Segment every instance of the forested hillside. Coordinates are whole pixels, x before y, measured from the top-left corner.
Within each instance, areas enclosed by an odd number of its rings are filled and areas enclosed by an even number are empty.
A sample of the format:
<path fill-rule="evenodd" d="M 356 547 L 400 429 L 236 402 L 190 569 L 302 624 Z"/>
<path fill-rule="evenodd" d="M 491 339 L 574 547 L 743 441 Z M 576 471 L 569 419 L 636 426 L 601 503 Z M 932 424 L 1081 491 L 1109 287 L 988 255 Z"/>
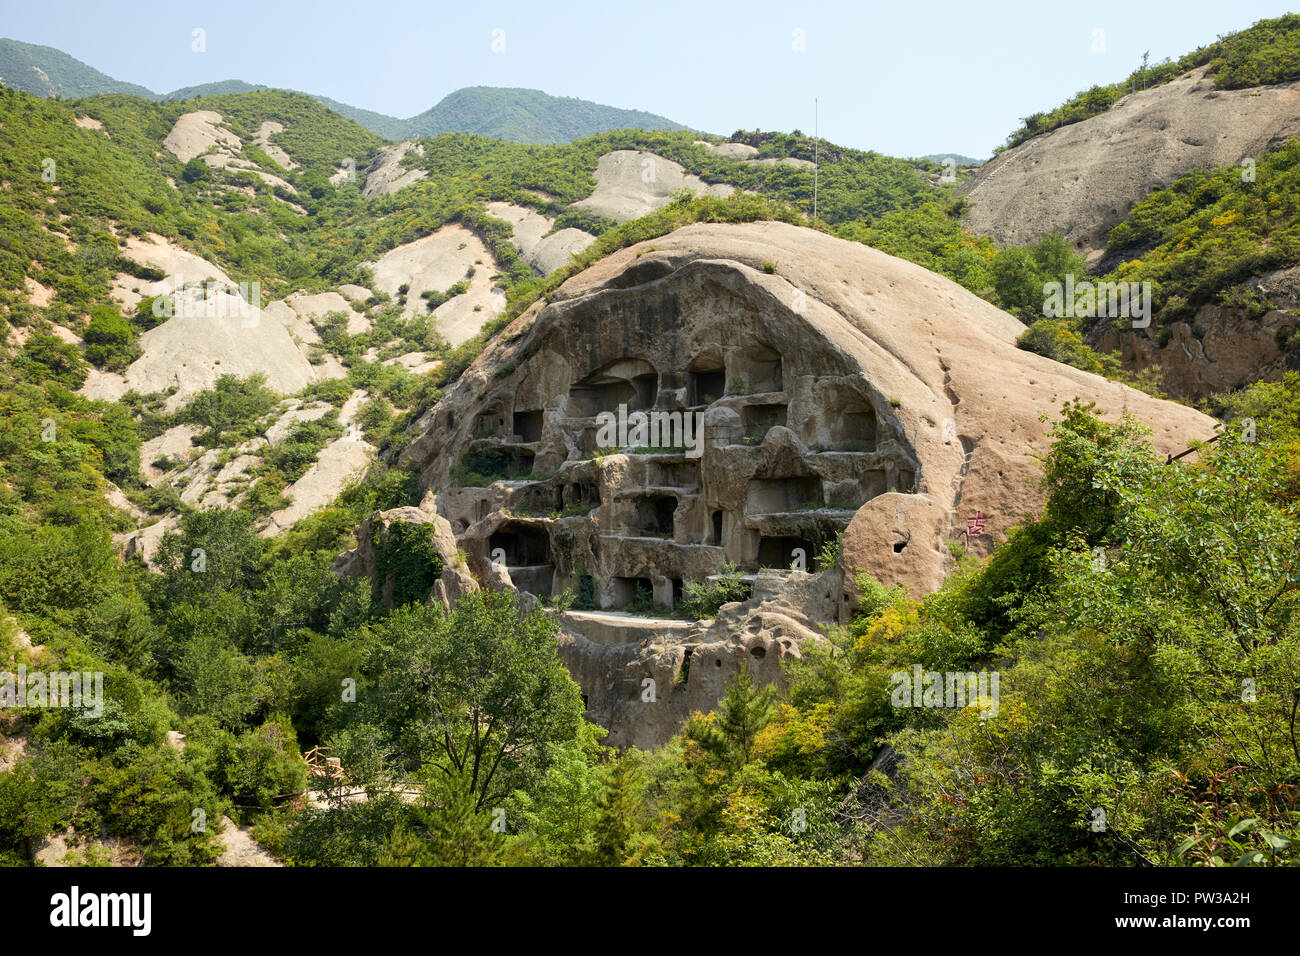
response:
<path fill-rule="evenodd" d="M 527 310 L 564 298 L 560 285 L 617 252 L 697 223 L 785 222 L 872 247 L 935 272 L 916 281 L 986 309 L 943 276 L 1023 322 L 1022 349 L 1158 393 L 1159 369 L 1125 370 L 1096 344 L 1097 321 L 1043 317 L 1044 288 L 1089 268 L 1060 234 L 1020 248 L 970 233 L 946 166 L 842 147 L 795 132 L 703 136 L 655 116 L 521 90 L 466 89 L 399 128 L 352 118 L 306 94 L 256 88 L 159 103 L 65 57 L 44 95 L 0 89 L 0 667 L 103 673 L 102 712 L 7 704 L 0 713 L 0 864 L 212 865 L 241 826 L 270 861 L 299 866 L 450 865 L 1065 865 L 1098 866 L 1293 865 L 1300 842 L 1300 613 L 1300 372 L 1249 382 L 1206 403 L 1220 434 L 1179 462 L 1155 452 L 1150 428 L 1044 391 L 1040 500 L 983 559 L 951 528 L 941 543 L 950 573 L 932 594 L 885 586 L 846 562 L 838 533 L 808 558 L 809 575 L 839 575 L 854 595 L 836 621 L 784 662 L 783 682 L 765 685 L 746 667 L 660 747 L 609 747 L 558 647 L 565 611 L 600 612 L 593 586 L 537 595 L 499 582 L 456 543 L 439 549 L 431 528 L 390 516 L 363 576 L 342 576 L 339 563 L 377 512 L 429 508 L 439 492 L 404 451 L 446 439 L 430 432 L 447 390 L 459 381 L 481 392 L 526 361 Z M 1299 262 L 1294 140 L 1252 166 L 1199 170 L 1149 194 L 1111 234 L 1101 278 L 1152 283 L 1158 329 L 1212 303 L 1260 314 L 1270 307 L 1248 280 Z M 183 289 L 156 286 L 198 266 L 259 288 L 305 384 L 288 390 L 216 366 L 206 387 L 127 388 Z M 1010 142 L 1098 112 L 1130 86 L 1206 65 L 1223 86 L 1295 79 L 1293 16 L 1257 26 L 1034 118 Z M 690 368 L 695 408 L 739 397 L 737 447 L 756 456 L 789 433 L 798 407 L 757 381 L 774 363 L 766 354 L 739 378 L 709 364 Z M 602 160 L 625 151 L 734 193 L 686 189 L 621 222 L 581 204 L 601 188 Z M 750 599 L 756 568 L 728 568 L 683 584 L 677 607 L 657 605 L 634 577 L 627 617 L 678 626 Z M 899 699 L 899 676 L 996 673 L 995 689 L 959 707 Z M 361 466 L 314 508 L 289 508 L 345 442 L 365 445 Z M 520 237 L 530 212 L 539 237 L 575 229 L 590 242 L 549 271 L 525 259 Z M 865 451 L 848 440 L 816 452 L 834 460 L 906 443 L 901 427 L 876 445 L 877 408 L 863 400 L 830 417 L 871 430 Z M 600 505 L 561 497 L 506 507 L 515 535 L 541 513 L 561 522 Z M 481 454 L 464 484 L 512 490 L 542 477 Z M 453 346 L 441 308 L 469 296 L 476 279 L 486 292 L 471 332 Z M 432 246 L 452 264 L 421 287 L 383 275 Z M 774 520 L 799 522 L 832 501 L 783 501 Z M 0 43 L 0 75 L 29 67 L 20 44 Z M 500 419 L 511 439 L 540 428 L 527 411 Z M 775 284 L 787 264 L 761 259 L 745 268 Z M 599 376 L 564 393 L 577 399 L 618 386 Z M 622 448 L 659 466 L 682 448 Z M 439 602 L 448 572 L 476 586 Z M 196 477 L 228 476 L 216 505 Z M 110 401 L 88 387 L 115 376 L 124 388 Z M 758 478 L 803 493 L 806 474 Z M 599 468 L 610 451 L 590 448 L 579 466 Z M 877 388 L 881 417 L 903 399 Z M 208 362 L 197 344 L 175 364 Z"/>
<path fill-rule="evenodd" d="M 383 138 L 396 140 L 454 132 L 482 135 L 509 142 L 558 144 L 617 129 L 682 130 L 684 125 L 643 110 L 623 109 L 573 97 L 555 97 L 538 90 L 477 86 L 455 90 L 423 113 L 404 119 L 349 105 L 325 96 L 307 94 L 333 111 Z M 237 79 L 208 82 L 157 94 L 137 84 L 120 81 L 59 50 L 0 37 L 0 85 L 41 96 L 71 99 L 101 94 L 124 93 L 155 101 L 180 102 L 198 98 L 267 90 L 266 86 Z"/>

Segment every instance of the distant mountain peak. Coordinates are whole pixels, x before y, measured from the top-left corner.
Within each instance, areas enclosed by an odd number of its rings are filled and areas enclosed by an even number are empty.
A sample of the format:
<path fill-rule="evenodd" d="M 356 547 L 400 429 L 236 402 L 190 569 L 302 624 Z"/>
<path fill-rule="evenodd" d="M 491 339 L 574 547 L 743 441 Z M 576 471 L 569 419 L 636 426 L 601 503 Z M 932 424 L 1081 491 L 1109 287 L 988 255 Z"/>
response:
<path fill-rule="evenodd" d="M 535 89 L 474 86 L 452 91 L 430 109 L 406 120 L 355 107 L 330 98 L 308 93 L 329 108 L 381 136 L 394 140 L 451 132 L 469 133 L 517 142 L 556 144 L 617 129 L 683 130 L 686 126 L 645 111 L 618 108 L 572 97 L 557 97 Z M 57 49 L 0 38 L 0 83 L 35 95 L 74 98 L 107 93 L 127 93 L 157 102 L 265 90 L 268 86 L 232 79 L 186 87 L 163 94 L 115 79 Z"/>

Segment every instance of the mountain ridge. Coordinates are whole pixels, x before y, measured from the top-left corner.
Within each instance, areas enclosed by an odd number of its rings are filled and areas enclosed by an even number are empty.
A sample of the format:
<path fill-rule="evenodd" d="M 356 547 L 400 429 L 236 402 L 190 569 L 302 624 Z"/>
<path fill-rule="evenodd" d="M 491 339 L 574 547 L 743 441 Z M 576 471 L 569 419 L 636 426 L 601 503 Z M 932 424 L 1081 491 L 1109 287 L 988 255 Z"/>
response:
<path fill-rule="evenodd" d="M 404 119 L 361 108 L 308 91 L 288 90 L 307 94 L 332 110 L 386 139 L 397 140 L 447 132 L 471 133 L 514 142 L 557 144 L 616 129 L 683 130 L 689 127 L 648 111 L 621 108 L 573 97 L 558 97 L 534 89 L 475 86 L 453 90 L 426 111 Z M 123 93 L 158 102 L 273 89 L 267 85 L 232 79 L 193 85 L 162 93 L 112 77 L 58 49 L 0 37 L 0 84 L 36 95 L 73 99 L 105 93 Z"/>

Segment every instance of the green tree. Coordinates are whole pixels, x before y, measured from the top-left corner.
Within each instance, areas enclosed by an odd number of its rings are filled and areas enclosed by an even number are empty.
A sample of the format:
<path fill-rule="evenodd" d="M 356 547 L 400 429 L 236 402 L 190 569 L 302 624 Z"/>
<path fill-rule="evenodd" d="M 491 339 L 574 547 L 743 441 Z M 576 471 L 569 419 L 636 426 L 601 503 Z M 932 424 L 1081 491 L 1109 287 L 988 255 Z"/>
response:
<path fill-rule="evenodd" d="M 270 412 L 275 407 L 275 394 L 265 387 L 265 376 L 259 373 L 244 379 L 229 374 L 220 376 L 212 388 L 196 395 L 185 413 L 185 419 L 208 430 L 200 440 L 211 445 L 220 445 L 222 434 L 238 426 L 249 424 Z"/>
<path fill-rule="evenodd" d="M 592 838 L 592 862 L 599 866 L 621 866 L 635 861 L 644 847 L 644 834 L 639 820 L 644 804 L 644 783 L 635 757 L 626 751 L 612 758 L 606 768 L 601 791 L 595 803 L 595 816 Z"/>
<path fill-rule="evenodd" d="M 557 624 L 539 609 L 522 616 L 514 593 L 479 591 L 463 596 L 448 615 L 439 608 L 410 604 L 399 608 L 374 628 L 363 674 L 369 687 L 364 718 L 385 729 L 397 763 L 430 764 L 445 774 L 466 780 L 476 811 L 502 805 L 511 792 L 533 786 L 551 761 L 551 747 L 575 741 L 584 711 L 581 694 L 557 656 Z"/>
<path fill-rule="evenodd" d="M 134 331 L 127 319 L 111 306 L 95 306 L 90 311 L 91 318 L 84 336 L 86 347 L 85 357 L 93 364 L 114 371 L 123 371 L 139 354 L 140 350 L 136 344 Z"/>
<path fill-rule="evenodd" d="M 717 708 L 717 722 L 694 722 L 688 726 L 688 737 L 731 769 L 738 769 L 750 761 L 755 740 L 771 718 L 773 690 L 769 686 L 757 684 L 753 679 L 748 662 L 743 662 L 738 675 L 729 685 Z"/>
<path fill-rule="evenodd" d="M 184 517 L 179 530 L 165 534 L 160 542 L 155 561 L 163 577 L 156 583 L 161 593 L 160 605 L 181 603 L 195 599 L 198 595 L 249 591 L 259 583 L 259 562 L 265 542 L 256 532 L 252 516 L 244 512 L 220 509 L 190 512 Z"/>

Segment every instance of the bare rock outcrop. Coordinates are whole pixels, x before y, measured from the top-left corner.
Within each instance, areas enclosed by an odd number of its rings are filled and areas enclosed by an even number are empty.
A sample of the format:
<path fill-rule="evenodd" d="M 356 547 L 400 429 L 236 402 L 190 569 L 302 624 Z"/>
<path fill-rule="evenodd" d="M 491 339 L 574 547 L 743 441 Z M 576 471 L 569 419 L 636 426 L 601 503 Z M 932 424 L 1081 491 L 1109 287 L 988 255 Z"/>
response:
<path fill-rule="evenodd" d="M 396 523 L 427 526 L 430 542 L 434 545 L 442 564 L 442 572 L 432 586 L 428 598 L 448 609 L 463 595 L 478 589 L 479 585 L 460 557 L 456 540 L 449 523 L 442 516 L 409 506 L 375 513 L 363 522 L 357 532 L 357 547 L 339 556 L 334 565 L 334 572 L 342 577 L 366 577 L 374 582 L 385 605 L 391 607 L 394 579 L 391 573 L 382 581 L 375 581 L 377 568 L 376 549 L 388 546 L 391 527 Z"/>
<path fill-rule="evenodd" d="M 759 151 L 756 147 L 741 143 L 726 142 L 715 144 L 700 139 L 693 143 L 716 155 L 741 161 L 750 165 L 762 165 L 766 166 L 783 165 L 809 169 L 813 168 L 816 164 L 808 160 L 792 157 L 780 157 L 756 158 Z"/>
<path fill-rule="evenodd" d="M 269 120 L 261 123 L 258 132 L 254 138 L 254 144 L 285 170 L 297 170 L 298 166 L 284 149 L 271 141 L 271 136 L 284 132 L 284 126 L 278 122 Z"/>
<path fill-rule="evenodd" d="M 260 287 L 246 281 L 237 284 L 215 264 L 153 233 L 145 239 L 130 237 L 121 251 L 123 256 L 166 273 L 161 280 L 145 280 L 119 273 L 112 286 L 113 298 L 126 310 L 134 309 L 144 297 L 162 297 L 154 306 L 164 321 L 140 336 L 141 355 L 122 374 L 95 371 L 80 391 L 92 399 L 116 400 L 130 390 L 142 393 L 178 389 L 167 401 L 167 411 L 173 411 L 195 393 L 211 386 L 222 373 L 245 376 L 261 372 L 273 390 L 287 395 L 313 382 L 346 376 L 346 371 L 334 356 L 317 357 L 315 365 L 304 347 L 321 341 L 310 320 L 336 310 L 346 313 L 350 333 L 369 328 L 369 320 L 353 310 L 342 294 L 330 292 L 312 296 L 297 294 L 282 302 L 262 304 Z"/>
<path fill-rule="evenodd" d="M 1195 168 L 1239 164 L 1243 158 L 1259 156 L 1300 132 L 1300 82 L 1238 90 L 1219 90 L 1201 67 L 1167 84 L 1132 93 L 1101 114 L 1036 137 L 986 162 L 961 189 L 974 205 L 968 216 L 968 226 L 1005 244 L 1027 244 L 1058 230 L 1080 251 L 1100 255 L 1109 232 L 1150 189 L 1161 187 Z"/>
<path fill-rule="evenodd" d="M 284 866 L 253 838 L 250 827 L 238 825 L 227 816 L 221 818 L 221 830 L 217 837 L 222 850 L 215 865 L 219 867 L 277 867 Z"/>
<path fill-rule="evenodd" d="M 422 297 L 425 292 L 447 293 L 460 282 L 468 283 L 467 290 L 444 301 L 433 311 L 439 330 L 451 345 L 458 345 L 475 335 L 483 325 L 505 309 L 505 297 L 492 278 L 498 271 L 496 260 L 478 235 L 459 223 L 450 223 L 428 235 L 390 250 L 368 265 L 373 269 L 375 289 L 396 298 L 405 295 L 405 315 L 427 314 L 427 303 Z"/>
<path fill-rule="evenodd" d="M 515 230 L 511 240 L 522 256 L 533 268 L 544 275 L 549 274 L 568 262 L 571 256 L 581 252 L 597 238 L 582 230 L 570 227 L 551 232 L 553 221 L 531 209 L 506 202 L 493 202 L 486 205 L 491 216 L 510 222 Z"/>
<path fill-rule="evenodd" d="M 682 715 L 675 711 L 639 737 L 609 696 L 629 693 L 620 680 L 679 674 L 685 642 L 721 640 L 732 663 L 752 651 L 744 636 L 753 625 L 786 636 L 790 653 L 852 605 L 852 581 L 791 591 L 825 545 L 845 530 L 842 567 L 923 594 L 937 587 L 953 561 L 947 544 L 959 540 L 980 555 L 1043 504 L 1036 480 L 1049 439 L 1041 416 L 1076 398 L 1092 402 L 1111 420 L 1128 413 L 1153 426 L 1155 447 L 1172 453 L 1213 434 L 1214 422 L 1204 415 L 1014 347 L 1022 324 L 944 277 L 864 246 L 787 224 L 695 225 L 615 253 L 564 283 L 549 302 L 537 302 L 482 354 L 420 422 L 401 459 L 419 467 L 426 495 L 421 507 L 444 518 L 480 580 L 502 565 L 512 588 L 543 597 L 571 589 L 601 609 L 567 624 L 565 659 L 587 693 L 589 711 L 638 742 L 660 735 Z M 735 616 L 726 609 L 703 633 L 651 620 L 637 640 L 613 639 L 598 615 L 652 603 L 677 609 L 686 585 L 716 576 L 729 561 L 750 574 L 754 590 Z M 790 579 L 769 598 L 760 586 L 763 569 Z M 683 707 L 710 706 L 712 689 L 680 697 Z M 671 434 L 635 433 L 637 413 Z"/>
<path fill-rule="evenodd" d="M 1284 350 L 1279 343 L 1293 337 L 1300 326 L 1299 311 L 1272 310 L 1258 318 L 1250 318 L 1241 310 L 1207 303 L 1198 310 L 1191 322 L 1174 322 L 1142 330 L 1106 325 L 1098 328 L 1090 337 L 1100 351 L 1119 351 L 1123 367 L 1133 372 L 1159 366 L 1163 391 L 1187 399 L 1203 399 L 1238 388 L 1256 380 L 1279 380 L 1287 368 L 1295 368 L 1296 355 Z M 1273 273 L 1268 287 L 1279 297 L 1289 298 L 1293 294 L 1278 273 Z"/>
<path fill-rule="evenodd" d="M 812 616 L 827 606 L 833 611 L 841 588 L 842 575 L 835 569 L 817 575 L 772 569 L 755 574 L 751 599 L 724 605 L 714 619 L 702 621 L 656 618 L 614 612 L 568 611 L 561 616 L 560 657 L 582 689 L 588 717 L 610 730 L 604 742 L 610 746 L 651 748 L 671 739 L 693 712 L 711 710 L 744 665 L 760 683 L 783 685 L 782 661 L 800 657 L 803 647 L 822 639 L 821 623 Z M 820 598 L 805 610 L 800 602 L 814 591 Z"/>
<path fill-rule="evenodd" d="M 408 153 L 414 152 L 418 156 L 424 156 L 423 147 L 412 141 L 404 141 L 397 144 L 378 148 L 372 161 L 365 171 L 362 193 L 366 198 L 390 195 L 426 177 L 428 173 L 422 169 L 403 167 L 402 161 Z"/>
<path fill-rule="evenodd" d="M 242 156 L 243 143 L 235 133 L 223 125 L 223 117 L 215 111 L 201 110 L 184 114 L 178 118 L 172 129 L 163 140 L 163 146 L 183 163 L 198 157 L 210 167 L 252 173 L 270 185 L 291 193 L 297 191 L 282 178 L 266 171 Z M 293 168 L 293 163 L 285 152 L 268 141 L 273 133 L 284 131 L 280 123 L 263 123 L 254 143 L 284 168 Z"/>
<path fill-rule="evenodd" d="M 725 197 L 735 191 L 733 186 L 722 184 L 707 184 L 697 176 L 685 172 L 680 164 L 650 152 L 631 150 L 616 150 L 600 157 L 594 176 L 598 185 L 589 197 L 572 204 L 620 222 L 644 216 L 669 203 L 674 194 L 684 189 L 701 195 Z"/>

